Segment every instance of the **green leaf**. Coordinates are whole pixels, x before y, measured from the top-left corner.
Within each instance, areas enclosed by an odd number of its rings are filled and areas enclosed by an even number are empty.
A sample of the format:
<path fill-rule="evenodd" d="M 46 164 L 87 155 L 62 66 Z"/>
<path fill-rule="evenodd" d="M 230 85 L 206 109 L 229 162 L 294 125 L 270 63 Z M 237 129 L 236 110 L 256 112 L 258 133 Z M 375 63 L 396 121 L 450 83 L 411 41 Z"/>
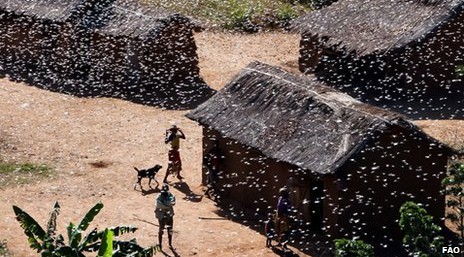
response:
<path fill-rule="evenodd" d="M 55 202 L 53 206 L 51 211 L 49 220 L 47 226 L 47 235 L 50 237 L 54 236 L 56 229 L 56 220 L 60 210 L 60 204 L 59 206 L 58 202 Z"/>
<path fill-rule="evenodd" d="M 79 223 L 76 228 L 71 230 L 71 232 L 70 243 L 71 247 L 77 248 L 80 243 L 82 236 L 82 232 L 86 230 L 95 217 L 101 210 L 103 207 L 103 203 L 99 202 L 89 210 Z"/>
<path fill-rule="evenodd" d="M 109 228 L 114 232 L 115 237 L 116 236 L 120 236 L 127 233 L 134 233 L 137 229 L 136 227 L 130 226 L 118 226 L 116 227 Z"/>
<path fill-rule="evenodd" d="M 21 226 L 24 230 L 24 232 L 28 237 L 28 241 L 32 249 L 36 249 L 39 252 L 44 249 L 39 241 L 45 242 L 46 238 L 46 234 L 42 227 L 27 213 L 17 206 L 12 206 L 17 219 Z"/>
<path fill-rule="evenodd" d="M 82 250 L 87 249 L 87 246 L 96 242 L 103 237 L 103 235 L 98 233 L 97 229 L 95 228 L 88 234 L 83 238 L 79 246 L 78 245 L 78 249 Z"/>
<path fill-rule="evenodd" d="M 76 238 L 75 234 L 76 234 L 78 229 L 71 221 L 67 227 L 67 231 L 69 243 L 69 245 L 75 248 L 76 248 L 77 244 L 78 246 L 79 240 L 77 243 L 75 242 Z"/>
<path fill-rule="evenodd" d="M 140 252 L 138 256 L 141 257 L 150 257 L 156 254 L 156 253 L 161 251 L 161 249 L 159 245 L 155 245 L 157 246 L 151 246 L 153 247 L 146 248 L 141 252 Z"/>
<path fill-rule="evenodd" d="M 98 254 L 99 257 L 111 257 L 113 253 L 113 242 L 114 232 L 110 229 L 106 228 L 104 232 L 100 248 Z"/>
<path fill-rule="evenodd" d="M 98 203 L 90 209 L 80 222 L 78 225 L 78 228 L 83 231 L 85 231 L 98 213 L 99 213 L 104 206 L 103 203 L 100 202 Z"/>
<path fill-rule="evenodd" d="M 85 257 L 85 255 L 69 246 L 64 246 L 57 248 L 54 252 L 54 256 L 72 257 Z"/>

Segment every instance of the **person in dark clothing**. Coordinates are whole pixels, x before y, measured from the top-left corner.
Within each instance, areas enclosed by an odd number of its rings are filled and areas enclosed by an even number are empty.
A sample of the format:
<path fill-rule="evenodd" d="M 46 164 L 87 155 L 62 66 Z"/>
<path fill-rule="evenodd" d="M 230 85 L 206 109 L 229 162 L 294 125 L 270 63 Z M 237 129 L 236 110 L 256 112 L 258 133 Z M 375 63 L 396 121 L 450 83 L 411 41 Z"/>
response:
<path fill-rule="evenodd" d="M 159 224 L 159 231 L 158 236 L 160 249 L 162 246 L 162 240 L 164 229 L 166 228 L 168 232 L 168 239 L 169 247 L 172 248 L 173 222 L 174 211 L 173 207 L 175 204 L 175 197 L 169 191 L 169 185 L 165 184 L 156 200 L 155 215 L 158 220 Z"/>
<path fill-rule="evenodd" d="M 279 196 L 277 206 L 277 214 L 275 218 L 275 227 L 278 244 L 283 246 L 285 249 L 287 242 L 287 236 L 289 229 L 289 216 L 291 209 L 291 203 L 289 199 L 289 193 L 287 188 L 284 187 L 279 190 Z"/>
<path fill-rule="evenodd" d="M 272 246 L 272 241 L 275 236 L 275 222 L 274 224 L 275 217 L 275 213 L 269 213 L 268 218 L 264 223 L 265 227 L 266 243 L 266 247 L 271 248 Z"/>
<path fill-rule="evenodd" d="M 219 168 L 219 163 L 222 155 L 219 146 L 219 142 L 216 140 L 213 141 L 213 145 L 212 147 L 204 157 L 204 158 L 203 162 L 207 170 L 207 189 L 205 192 L 205 196 L 210 197 L 211 190 L 215 193 L 217 193 L 216 183 L 218 178 Z"/>

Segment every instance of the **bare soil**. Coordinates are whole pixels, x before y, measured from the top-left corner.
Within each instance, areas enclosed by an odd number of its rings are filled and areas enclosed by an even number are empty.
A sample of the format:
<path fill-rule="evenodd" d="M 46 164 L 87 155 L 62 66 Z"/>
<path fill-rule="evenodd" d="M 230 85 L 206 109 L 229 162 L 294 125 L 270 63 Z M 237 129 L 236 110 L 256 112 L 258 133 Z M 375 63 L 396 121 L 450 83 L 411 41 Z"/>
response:
<path fill-rule="evenodd" d="M 80 98 L 47 91 L 5 79 L 0 79 L 0 159 L 4 161 L 29 162 L 48 165 L 57 171 L 53 178 L 44 178 L 27 185 L 12 184 L 0 188 L 0 240 L 5 238 L 9 249 L 14 256 L 37 256 L 28 246 L 27 239 L 15 218 L 12 209 L 12 204 L 21 207 L 45 226 L 53 203 L 58 200 L 62 208 L 58 221 L 58 231 L 64 235 L 69 222 L 77 223 L 80 219 L 96 202 L 101 201 L 105 206 L 92 224 L 101 228 L 129 223 L 140 229 L 133 235 L 143 247 L 157 244 L 157 222 L 153 213 L 155 197 L 159 194 L 153 190 L 144 193 L 133 189 L 137 174 L 132 167 L 146 168 L 158 164 L 164 166 L 157 178 L 161 183 L 167 163 L 167 148 L 163 141 L 165 129 L 174 124 L 183 129 L 188 139 L 181 141 L 181 155 L 183 160 L 185 183 L 174 183 L 178 180 L 170 177 L 172 191 L 177 199 L 174 229 L 174 245 L 179 256 L 277 256 L 272 250 L 265 248 L 265 239 L 263 235 L 245 225 L 229 220 L 218 214 L 218 207 L 210 199 L 202 198 L 201 175 L 201 127 L 194 122 L 184 117 L 185 111 L 164 110 L 111 98 Z M 295 70 L 298 56 L 299 36 L 280 32 L 249 35 L 203 32 L 196 35 L 202 75 L 211 88 L 219 89 L 236 73 L 250 62 L 257 60 Z M 464 139 L 463 121 L 429 121 L 418 123 L 442 139 L 448 137 L 443 127 L 450 126 L 448 130 Z M 299 256 L 308 256 L 295 249 L 291 248 Z M 147 181 L 143 180 L 144 188 L 148 190 Z M 170 251 L 166 252 L 170 255 L 175 255 Z"/>

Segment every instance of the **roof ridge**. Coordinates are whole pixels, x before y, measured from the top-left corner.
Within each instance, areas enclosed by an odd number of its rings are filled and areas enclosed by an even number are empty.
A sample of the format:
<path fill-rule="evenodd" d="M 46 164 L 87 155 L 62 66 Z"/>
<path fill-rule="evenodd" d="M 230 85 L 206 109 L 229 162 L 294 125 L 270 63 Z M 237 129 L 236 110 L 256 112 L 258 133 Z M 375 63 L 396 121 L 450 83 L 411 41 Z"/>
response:
<path fill-rule="evenodd" d="M 253 71 L 260 73 L 267 76 L 276 78 L 284 81 L 292 85 L 309 91 L 313 93 L 322 99 L 326 102 L 330 102 L 334 100 L 329 99 L 316 91 L 306 87 L 303 87 L 289 80 L 274 74 L 273 74 L 260 70 L 249 67 L 245 67 L 246 70 Z M 336 101 L 338 102 L 346 108 L 366 115 L 371 116 L 387 123 L 389 124 L 393 123 L 391 121 L 377 115 L 367 112 L 363 111 L 358 108 L 354 108 L 349 106 L 341 101 Z M 358 103 L 364 105 L 368 105 L 366 104 L 358 101 L 350 96 L 348 96 L 357 102 Z M 344 93 L 337 91 L 334 90 L 333 92 L 344 94 Z"/>

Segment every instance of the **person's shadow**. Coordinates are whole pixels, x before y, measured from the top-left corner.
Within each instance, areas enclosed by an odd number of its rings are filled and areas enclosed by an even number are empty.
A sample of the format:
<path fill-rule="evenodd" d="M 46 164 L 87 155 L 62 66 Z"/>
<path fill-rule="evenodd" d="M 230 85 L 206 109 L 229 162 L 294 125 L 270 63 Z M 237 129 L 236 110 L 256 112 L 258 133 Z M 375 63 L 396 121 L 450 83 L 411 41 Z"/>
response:
<path fill-rule="evenodd" d="M 183 182 L 177 182 L 173 184 L 173 187 L 181 192 L 185 194 L 185 197 L 182 199 L 193 202 L 200 202 L 202 198 L 202 195 L 195 194 L 190 188 L 188 184 L 187 183 L 182 181 Z"/>
<path fill-rule="evenodd" d="M 171 249 L 173 255 L 168 254 L 166 251 L 162 250 L 161 251 L 162 254 L 166 257 L 180 257 L 180 255 L 174 250 L 176 249 L 170 248 L 170 251 Z"/>
<path fill-rule="evenodd" d="M 286 248 L 286 249 L 275 247 L 277 246 L 272 246 L 272 251 L 279 256 L 286 257 L 297 257 L 300 256 L 291 250 L 292 249 Z"/>

